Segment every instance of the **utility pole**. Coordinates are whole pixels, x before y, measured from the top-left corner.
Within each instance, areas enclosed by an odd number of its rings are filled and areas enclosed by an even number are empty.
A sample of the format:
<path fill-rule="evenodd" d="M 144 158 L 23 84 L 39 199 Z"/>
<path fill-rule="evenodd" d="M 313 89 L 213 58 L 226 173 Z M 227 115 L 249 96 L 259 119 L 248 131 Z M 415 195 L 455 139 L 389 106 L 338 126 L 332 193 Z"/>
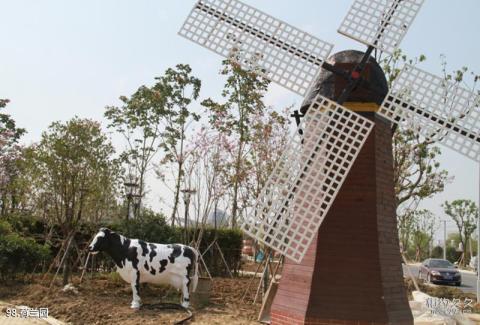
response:
<path fill-rule="evenodd" d="M 446 259 L 446 251 L 447 247 L 446 242 L 447 238 L 446 233 L 446 222 L 448 221 L 444 220 L 443 219 L 444 227 L 444 235 L 443 252 L 443 259 L 447 260 Z"/>

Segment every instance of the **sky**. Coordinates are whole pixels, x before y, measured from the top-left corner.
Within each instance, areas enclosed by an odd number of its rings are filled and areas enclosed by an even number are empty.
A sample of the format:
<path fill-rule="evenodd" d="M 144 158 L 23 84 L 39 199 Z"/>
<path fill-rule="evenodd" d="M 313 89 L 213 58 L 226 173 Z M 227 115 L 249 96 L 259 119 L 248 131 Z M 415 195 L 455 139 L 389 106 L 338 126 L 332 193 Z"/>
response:
<path fill-rule="evenodd" d="M 6 111 L 29 133 L 21 140 L 27 145 L 39 140 L 42 132 L 54 121 L 65 121 L 75 116 L 98 120 L 107 126 L 103 116 L 105 105 L 119 105 L 119 96 L 132 94 L 140 85 L 153 85 L 155 76 L 159 76 L 168 68 L 180 63 L 190 63 L 194 74 L 202 80 L 201 99 L 210 97 L 218 99 L 224 80 L 218 75 L 221 65 L 221 57 L 177 35 L 179 29 L 194 4 L 193 0 L 166 1 L 162 0 L 91 0 L 75 1 L 53 0 L 0 0 L 0 98 L 11 99 Z M 480 74 L 478 31 L 480 27 L 480 0 L 426 0 L 400 47 L 409 56 L 426 55 L 427 61 L 419 67 L 435 74 L 441 74 L 440 55 L 445 54 L 450 70 L 466 66 Z M 270 14 L 335 45 L 332 53 L 349 49 L 365 50 L 365 46 L 336 32 L 353 0 L 245 0 L 244 2 Z M 429 209 L 441 219 L 446 218 L 441 205 L 445 200 L 470 199 L 479 202 L 479 164 L 442 146 L 441 164 L 455 179 L 443 192 L 423 202 L 421 207 Z M 303 98 L 273 84 L 266 95 L 266 103 L 280 109 L 290 105 L 298 108 Z M 157 210 L 162 208 L 160 201 L 170 196 L 157 180 L 153 180 L 147 200 L 150 206 Z M 112 134 L 112 140 L 120 151 L 123 143 L 119 136 Z M 453 222 L 447 222 L 448 232 L 455 229 Z M 438 229 L 436 239 L 443 238 L 443 229 Z M 200 103 L 194 103 L 195 108 L 201 113 Z"/>

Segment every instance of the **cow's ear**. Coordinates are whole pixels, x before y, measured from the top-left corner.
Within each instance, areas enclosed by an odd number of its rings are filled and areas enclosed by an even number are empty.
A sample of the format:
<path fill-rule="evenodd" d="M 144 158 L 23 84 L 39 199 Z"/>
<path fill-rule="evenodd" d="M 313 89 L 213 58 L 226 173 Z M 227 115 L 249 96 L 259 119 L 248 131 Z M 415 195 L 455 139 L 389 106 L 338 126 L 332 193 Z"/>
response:
<path fill-rule="evenodd" d="M 110 233 L 111 233 L 110 229 L 106 228 L 107 227 L 104 227 L 100 228 L 100 231 L 104 232 L 106 235 Z"/>

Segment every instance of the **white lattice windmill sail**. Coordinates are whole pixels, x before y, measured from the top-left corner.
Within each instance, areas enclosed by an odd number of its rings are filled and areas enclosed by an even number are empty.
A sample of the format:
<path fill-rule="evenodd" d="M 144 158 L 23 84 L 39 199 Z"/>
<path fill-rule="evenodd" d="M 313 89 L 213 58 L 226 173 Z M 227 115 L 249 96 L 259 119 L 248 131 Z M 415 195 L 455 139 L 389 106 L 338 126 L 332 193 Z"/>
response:
<path fill-rule="evenodd" d="M 225 57 L 232 57 L 246 69 L 253 64 L 265 77 L 298 94 L 304 96 L 314 81 L 322 66 L 334 46 L 282 21 L 260 11 L 237 0 L 200 0 L 194 6 L 179 32 L 180 35 L 213 51 Z"/>
<path fill-rule="evenodd" d="M 392 54 L 399 45 L 416 16 L 422 5 L 425 0 L 355 0 L 338 30 L 339 33 L 387 53 Z"/>
<path fill-rule="evenodd" d="M 301 261 L 340 189 L 373 126 L 373 122 L 319 95 L 311 104 L 300 126 L 304 132 L 303 136 L 295 132 L 257 200 L 254 214 L 242 221 L 241 227 L 246 233 L 275 250 L 297 262 Z"/>
<path fill-rule="evenodd" d="M 480 161 L 480 96 L 472 91 L 465 89 L 454 83 L 450 82 L 410 65 L 406 65 L 397 78 L 382 104 L 378 113 L 394 123 L 406 122 L 408 128 L 428 139 L 434 140 L 476 161 Z"/>

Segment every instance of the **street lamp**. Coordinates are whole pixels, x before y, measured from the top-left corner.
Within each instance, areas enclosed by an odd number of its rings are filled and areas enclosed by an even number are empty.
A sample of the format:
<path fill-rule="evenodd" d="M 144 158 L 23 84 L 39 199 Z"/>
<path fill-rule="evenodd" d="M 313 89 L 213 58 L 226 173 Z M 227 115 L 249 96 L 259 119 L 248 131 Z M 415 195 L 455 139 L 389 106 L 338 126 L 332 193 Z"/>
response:
<path fill-rule="evenodd" d="M 188 244 L 188 234 L 187 230 L 188 218 L 188 213 L 191 195 L 196 193 L 196 190 L 187 188 L 188 189 L 182 189 L 181 191 L 183 194 L 185 207 L 184 224 L 184 232 L 185 244 L 189 245 Z"/>
<path fill-rule="evenodd" d="M 137 179 L 134 175 L 130 174 L 127 176 L 127 180 L 128 181 L 124 182 L 125 190 L 127 201 L 127 213 L 126 218 L 127 220 L 132 219 L 133 219 L 133 216 L 131 206 L 132 199 L 140 196 L 135 193 L 136 188 L 138 188 Z"/>

